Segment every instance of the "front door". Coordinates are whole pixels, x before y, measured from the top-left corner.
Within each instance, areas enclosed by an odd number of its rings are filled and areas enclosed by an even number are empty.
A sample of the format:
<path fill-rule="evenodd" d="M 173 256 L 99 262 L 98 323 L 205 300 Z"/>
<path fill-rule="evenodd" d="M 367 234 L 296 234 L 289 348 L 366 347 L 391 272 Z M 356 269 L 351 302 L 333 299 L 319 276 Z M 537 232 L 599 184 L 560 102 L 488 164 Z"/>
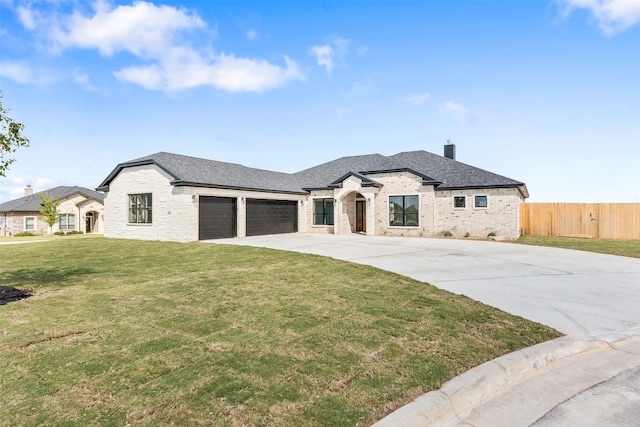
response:
<path fill-rule="evenodd" d="M 366 215 L 365 200 L 356 200 L 356 232 L 366 232 Z"/>

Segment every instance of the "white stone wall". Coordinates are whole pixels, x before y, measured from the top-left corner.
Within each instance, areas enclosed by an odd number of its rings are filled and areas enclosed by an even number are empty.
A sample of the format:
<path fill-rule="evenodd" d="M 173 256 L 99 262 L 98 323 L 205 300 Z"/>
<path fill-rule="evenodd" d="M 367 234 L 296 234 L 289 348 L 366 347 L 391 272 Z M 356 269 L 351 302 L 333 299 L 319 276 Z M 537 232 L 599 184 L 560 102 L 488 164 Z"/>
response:
<path fill-rule="evenodd" d="M 517 239 L 520 234 L 520 221 L 519 208 L 524 199 L 517 188 L 506 188 L 502 189 L 491 189 L 436 191 L 436 236 L 447 231 L 455 237 L 486 238 L 491 234 L 495 234 L 494 238 L 501 240 L 510 240 Z M 475 196 L 487 196 L 487 208 L 475 208 Z M 454 208 L 454 196 L 466 196 L 466 204 L 465 208 Z"/>
<path fill-rule="evenodd" d="M 426 186 L 422 185 L 422 178 L 408 172 L 396 172 L 383 174 L 369 175 L 368 177 L 384 185 L 380 190 L 375 199 L 375 234 L 380 235 L 421 237 L 434 235 L 435 198 L 433 186 Z M 401 227 L 389 225 L 389 196 L 411 196 L 416 194 L 419 198 L 419 227 Z"/>
<path fill-rule="evenodd" d="M 298 231 L 306 230 L 306 203 L 300 203 L 306 200 L 306 196 L 275 193 L 192 187 L 175 187 L 170 184 L 172 177 L 154 165 L 124 168 L 109 185 L 109 191 L 105 193 L 105 216 L 104 231 L 105 237 L 188 242 L 198 240 L 199 196 L 230 197 L 237 197 L 237 237 L 246 236 L 246 199 L 293 200 L 298 201 Z M 128 194 L 152 193 L 152 224 L 129 224 L 128 219 Z"/>

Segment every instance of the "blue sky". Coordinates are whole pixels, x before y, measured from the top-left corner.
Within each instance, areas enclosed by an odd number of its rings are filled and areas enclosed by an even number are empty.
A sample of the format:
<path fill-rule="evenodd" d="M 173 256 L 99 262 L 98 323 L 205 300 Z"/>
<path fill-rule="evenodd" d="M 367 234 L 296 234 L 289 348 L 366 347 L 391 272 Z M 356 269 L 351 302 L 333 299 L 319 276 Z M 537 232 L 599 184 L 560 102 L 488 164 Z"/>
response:
<path fill-rule="evenodd" d="M 441 154 L 446 140 L 455 142 L 459 160 L 527 183 L 531 202 L 640 202 L 640 0 L 481 0 L 297 2 L 201 1 L 108 2 L 0 0 L 0 90 L 11 117 L 24 124 L 31 146 L 18 151 L 6 177 L 0 179 L 0 203 L 21 196 L 27 183 L 39 191 L 58 185 L 98 186 L 117 164 L 162 150 L 291 173 L 343 156 L 377 153 L 385 155 L 421 149 Z"/>

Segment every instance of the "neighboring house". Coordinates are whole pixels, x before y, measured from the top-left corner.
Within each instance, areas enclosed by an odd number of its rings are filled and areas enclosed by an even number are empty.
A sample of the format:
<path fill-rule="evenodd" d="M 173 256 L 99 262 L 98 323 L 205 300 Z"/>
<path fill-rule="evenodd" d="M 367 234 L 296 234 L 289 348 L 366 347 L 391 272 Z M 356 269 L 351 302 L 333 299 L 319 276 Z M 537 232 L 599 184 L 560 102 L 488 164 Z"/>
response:
<path fill-rule="evenodd" d="M 51 229 L 44 219 L 39 217 L 42 206 L 41 200 L 31 187 L 27 186 L 24 197 L 6 202 L 0 204 L 0 236 L 11 236 L 21 232 L 28 231 L 40 234 L 49 234 L 50 232 L 75 230 L 87 233 L 103 233 L 104 215 L 104 194 L 83 187 L 73 186 L 60 186 L 40 192 L 51 194 L 54 200 L 60 200 L 58 210 L 60 217 L 56 224 Z"/>
<path fill-rule="evenodd" d="M 486 238 L 490 234 L 499 239 L 515 239 L 520 235 L 519 213 L 520 203 L 529 195 L 524 183 L 456 161 L 454 144 L 445 145 L 445 157 L 424 151 L 405 152 L 390 156 L 376 154 L 341 158 L 297 173 L 290 174 L 250 168 L 240 165 L 162 152 L 119 164 L 96 190 L 105 192 L 105 237 L 157 240 L 190 241 L 280 233 L 299 232 L 434 237 L 446 232 L 458 237 Z"/>

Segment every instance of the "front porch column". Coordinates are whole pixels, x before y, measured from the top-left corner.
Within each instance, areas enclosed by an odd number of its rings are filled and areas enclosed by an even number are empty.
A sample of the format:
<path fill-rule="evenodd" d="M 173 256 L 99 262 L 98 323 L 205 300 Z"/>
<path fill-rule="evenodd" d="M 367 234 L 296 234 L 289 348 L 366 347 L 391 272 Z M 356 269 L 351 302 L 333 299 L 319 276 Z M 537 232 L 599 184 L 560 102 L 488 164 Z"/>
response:
<path fill-rule="evenodd" d="M 366 235 L 371 236 L 375 235 L 375 195 L 371 194 L 366 196 Z"/>
<path fill-rule="evenodd" d="M 340 224 L 341 220 L 341 202 L 339 196 L 335 190 L 334 191 L 334 201 L 333 205 L 334 213 L 334 230 L 333 234 L 335 235 L 339 235 L 341 230 Z"/>

